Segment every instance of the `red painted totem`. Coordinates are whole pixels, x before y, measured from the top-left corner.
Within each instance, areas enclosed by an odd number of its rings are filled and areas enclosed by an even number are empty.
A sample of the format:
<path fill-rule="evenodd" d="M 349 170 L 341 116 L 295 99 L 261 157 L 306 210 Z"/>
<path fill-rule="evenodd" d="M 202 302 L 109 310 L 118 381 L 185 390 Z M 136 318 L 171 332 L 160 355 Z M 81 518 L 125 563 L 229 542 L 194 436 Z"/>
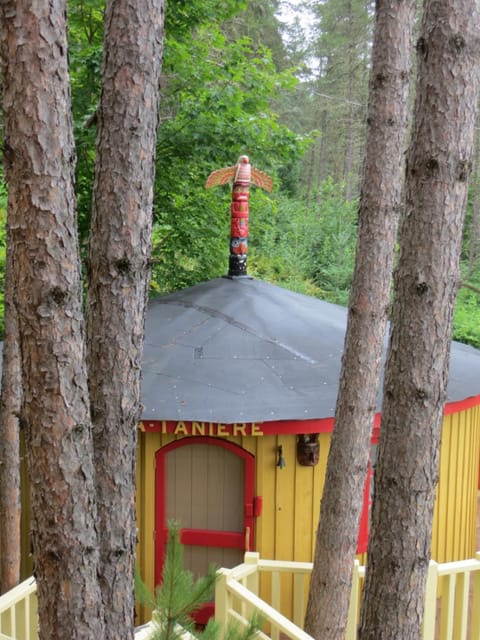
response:
<path fill-rule="evenodd" d="M 270 192 L 272 191 L 272 179 L 265 173 L 251 166 L 247 155 L 241 155 L 236 165 L 220 169 L 211 173 L 206 182 L 206 188 L 224 184 L 233 178 L 231 212 L 230 251 L 228 276 L 242 277 L 247 275 L 248 230 L 249 208 L 249 190 L 252 183 Z"/>

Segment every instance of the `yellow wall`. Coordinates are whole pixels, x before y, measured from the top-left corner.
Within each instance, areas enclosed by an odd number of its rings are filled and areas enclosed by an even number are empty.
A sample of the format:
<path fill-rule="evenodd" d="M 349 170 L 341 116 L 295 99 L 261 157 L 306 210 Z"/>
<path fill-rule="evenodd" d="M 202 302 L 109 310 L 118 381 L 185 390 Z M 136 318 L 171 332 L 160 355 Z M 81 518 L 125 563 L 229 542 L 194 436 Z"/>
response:
<path fill-rule="evenodd" d="M 264 497 L 262 514 L 256 519 L 255 546 L 263 557 L 271 559 L 291 559 L 299 561 L 311 561 L 313 554 L 315 541 L 314 537 L 318 518 L 330 438 L 330 434 L 320 434 L 320 462 L 314 467 L 302 467 L 296 463 L 296 436 L 292 435 L 228 438 L 254 455 L 256 467 L 256 482 L 255 495 Z M 138 446 L 137 483 L 137 512 L 139 544 L 137 554 L 137 562 L 144 581 L 152 590 L 154 581 L 154 524 L 155 452 L 173 440 L 175 436 L 156 433 L 140 433 Z M 281 469 L 277 465 L 277 448 L 281 444 L 287 467 Z M 284 584 L 281 590 L 286 602 L 290 602 L 290 584 Z"/>
<path fill-rule="evenodd" d="M 312 561 L 330 438 L 330 434 L 320 434 L 320 460 L 316 467 L 303 467 L 296 463 L 296 435 L 231 437 L 227 439 L 243 447 L 255 456 L 256 472 L 256 495 L 263 496 L 263 511 L 256 521 L 256 549 L 263 558 L 302 561 Z M 441 449 L 439 487 L 433 526 L 432 557 L 440 562 L 472 557 L 475 549 L 478 467 L 480 448 L 480 406 L 445 417 Z M 140 433 L 137 470 L 137 507 L 139 535 L 138 564 L 142 575 L 148 586 L 153 588 L 154 574 L 154 522 L 155 452 L 177 437 L 158 433 Z M 291 583 L 282 583 L 282 610 L 288 612 L 291 600 Z M 282 445 L 286 466 L 282 469 L 276 467 L 278 445 Z"/>
<path fill-rule="evenodd" d="M 477 503 L 480 445 L 480 405 L 465 411 L 446 416 L 443 422 L 439 478 L 433 524 L 432 539 L 432 558 L 438 562 L 446 562 L 473 557 L 475 552 Z"/>
<path fill-rule="evenodd" d="M 255 456 L 256 474 L 255 494 L 263 497 L 263 513 L 256 521 L 256 549 L 263 558 L 303 561 L 312 561 L 330 438 L 330 434 L 320 434 L 320 460 L 316 467 L 302 467 L 296 463 L 296 435 L 229 437 L 228 439 L 243 447 Z M 480 406 L 444 417 L 440 463 L 440 475 L 434 516 L 432 542 L 432 558 L 440 562 L 449 561 L 472 557 L 475 551 L 477 500 L 480 448 Z M 137 562 L 144 580 L 152 590 L 154 585 L 154 528 L 155 452 L 179 436 L 140 432 L 139 436 L 137 464 L 137 507 L 138 535 Z M 32 570 L 30 554 L 27 488 L 26 475 L 23 468 L 22 479 L 23 490 L 22 545 L 22 576 L 28 578 Z M 282 584 L 282 608 L 289 609 L 291 584 Z M 278 445 L 282 445 L 286 466 L 283 470 L 276 467 Z"/>

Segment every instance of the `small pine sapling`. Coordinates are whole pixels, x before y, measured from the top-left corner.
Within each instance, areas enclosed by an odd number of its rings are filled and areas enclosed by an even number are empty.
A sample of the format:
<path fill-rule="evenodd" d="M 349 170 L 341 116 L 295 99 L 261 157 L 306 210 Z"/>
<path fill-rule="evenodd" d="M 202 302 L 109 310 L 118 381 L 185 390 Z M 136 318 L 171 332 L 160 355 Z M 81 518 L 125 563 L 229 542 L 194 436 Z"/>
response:
<path fill-rule="evenodd" d="M 135 588 L 137 600 L 151 609 L 153 613 L 152 618 L 155 627 L 150 640 L 184 640 L 188 638 L 206 640 L 220 640 L 220 626 L 211 618 L 203 630 L 197 629 L 192 615 L 204 604 L 213 600 L 215 583 L 217 579 L 215 565 L 210 565 L 207 575 L 194 580 L 192 573 L 183 567 L 183 547 L 180 541 L 180 528 L 177 522 L 169 521 L 167 546 L 161 584 L 157 586 L 154 597 L 142 580 L 137 570 L 135 578 Z M 238 625 L 227 627 L 223 640 L 252 640 L 261 628 L 260 618 L 255 614 L 249 621 L 246 627 L 242 628 Z"/>
<path fill-rule="evenodd" d="M 195 581 L 192 573 L 183 567 L 183 547 L 180 541 L 180 531 L 178 523 L 171 520 L 168 524 L 168 536 L 161 584 L 157 586 L 154 597 L 143 582 L 137 572 L 135 583 L 136 593 L 138 601 L 152 609 L 153 613 L 152 619 L 156 628 L 151 640 L 180 640 L 181 636 L 187 632 L 194 633 L 195 623 L 191 615 L 204 604 L 212 600 L 216 578 L 216 569 L 214 565 L 210 566 L 207 575 L 199 578 Z M 211 634 L 211 622 L 205 628 L 206 633 Z"/>

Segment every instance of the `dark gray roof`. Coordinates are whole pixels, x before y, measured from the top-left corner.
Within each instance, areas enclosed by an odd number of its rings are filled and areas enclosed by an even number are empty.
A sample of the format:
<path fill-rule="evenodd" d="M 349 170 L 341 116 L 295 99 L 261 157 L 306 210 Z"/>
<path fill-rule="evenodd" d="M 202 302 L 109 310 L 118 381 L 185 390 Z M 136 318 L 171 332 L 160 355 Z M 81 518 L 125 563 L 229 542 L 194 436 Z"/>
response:
<path fill-rule="evenodd" d="M 147 314 L 143 369 L 142 395 L 145 420 L 185 420 L 229 423 L 322 418 L 334 416 L 347 313 L 345 308 L 256 280 L 219 278 L 151 301 Z M 480 394 L 480 350 L 453 342 L 448 402 L 457 401 Z"/>

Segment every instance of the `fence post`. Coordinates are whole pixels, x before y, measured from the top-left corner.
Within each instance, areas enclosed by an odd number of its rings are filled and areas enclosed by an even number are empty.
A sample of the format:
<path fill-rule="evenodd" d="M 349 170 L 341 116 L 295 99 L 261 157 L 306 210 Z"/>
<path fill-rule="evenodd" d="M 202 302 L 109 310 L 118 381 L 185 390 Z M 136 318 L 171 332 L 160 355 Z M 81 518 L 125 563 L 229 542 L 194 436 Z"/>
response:
<path fill-rule="evenodd" d="M 422 636 L 423 640 L 434 640 L 435 636 L 436 610 L 438 575 L 438 565 L 435 561 L 431 560 L 429 566 L 426 583 L 425 596 L 424 615 L 422 629 Z"/>
<path fill-rule="evenodd" d="M 217 571 L 217 579 L 215 587 L 215 620 L 219 625 L 219 636 L 220 640 L 224 637 L 228 621 L 229 597 L 227 590 L 227 582 L 230 571 L 227 569 L 222 568 Z"/>
<path fill-rule="evenodd" d="M 467 636 L 469 609 L 470 572 L 464 571 L 456 575 L 455 599 L 454 608 L 454 630 L 453 634 L 456 639 L 461 640 L 467 640 Z"/>
<path fill-rule="evenodd" d="M 245 585 L 250 591 L 256 595 L 258 595 L 259 591 L 259 570 L 258 566 L 260 558 L 260 554 L 257 552 L 246 552 L 244 556 L 244 563 L 250 565 L 256 565 L 256 569 L 255 572 L 247 576 Z"/>
<path fill-rule="evenodd" d="M 480 570 L 478 570 L 473 572 L 473 592 L 471 610 L 472 614 L 471 640 L 480 640 Z M 475 557 L 480 563 L 480 552 L 477 552 Z"/>
<path fill-rule="evenodd" d="M 294 624 L 303 629 L 304 625 L 305 607 L 305 574 L 299 573 L 294 573 L 294 597 L 293 620 Z"/>
<path fill-rule="evenodd" d="M 359 572 L 360 564 L 357 558 L 354 563 L 352 578 L 352 585 L 346 630 L 345 635 L 345 640 L 356 640 L 357 636 L 358 612 L 358 607 L 360 596 L 360 579 Z"/>

